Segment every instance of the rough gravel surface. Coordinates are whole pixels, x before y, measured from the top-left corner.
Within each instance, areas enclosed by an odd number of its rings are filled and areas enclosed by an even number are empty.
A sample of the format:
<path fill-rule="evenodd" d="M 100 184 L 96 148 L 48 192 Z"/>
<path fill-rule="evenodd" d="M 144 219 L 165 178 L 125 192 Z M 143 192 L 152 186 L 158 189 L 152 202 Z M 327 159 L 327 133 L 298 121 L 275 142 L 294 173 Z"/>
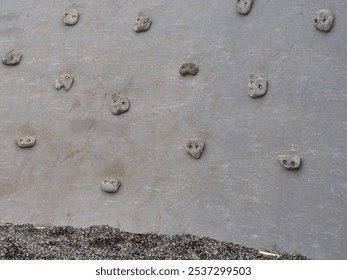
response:
<path fill-rule="evenodd" d="M 208 238 L 202 238 L 191 235 L 178 235 L 172 236 L 152 234 L 135 234 L 122 231 L 118 229 L 107 226 L 94 226 L 82 229 L 67 226 L 61 227 L 57 227 L 37 228 L 30 224 L 20 225 L 5 224 L 0 227 L 0 259 L 24 259 L 28 260 L 39 259 L 44 260 L 48 259 L 71 260 L 80 259 L 78 260 L 87 259 L 92 260 L 101 259 L 150 260 L 148 259 L 163 260 L 177 260 L 196 259 L 205 260 L 209 259 L 216 260 L 230 260 L 279 259 L 301 260 L 307 258 L 297 255 L 268 256 L 260 253 L 256 250 L 237 245 L 231 243 L 221 242 Z"/>

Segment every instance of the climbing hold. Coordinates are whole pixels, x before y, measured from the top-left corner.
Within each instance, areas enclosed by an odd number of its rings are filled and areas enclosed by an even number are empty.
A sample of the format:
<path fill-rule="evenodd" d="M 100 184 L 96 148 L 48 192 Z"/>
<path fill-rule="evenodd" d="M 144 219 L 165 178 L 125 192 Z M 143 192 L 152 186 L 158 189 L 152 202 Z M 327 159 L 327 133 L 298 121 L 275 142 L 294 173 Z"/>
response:
<path fill-rule="evenodd" d="M 198 138 L 192 138 L 187 141 L 186 147 L 186 151 L 193 157 L 197 159 L 199 159 L 203 151 L 204 147 L 204 142 L 202 139 Z"/>
<path fill-rule="evenodd" d="M 71 8 L 66 10 L 64 15 L 63 18 L 63 22 L 67 25 L 74 25 L 78 22 L 79 16 L 79 15 L 78 11 L 74 8 Z"/>
<path fill-rule="evenodd" d="M 180 67 L 179 72 L 182 76 L 184 76 L 188 74 L 192 75 L 196 75 L 198 72 L 198 68 L 194 63 L 188 62 L 190 63 L 185 63 Z"/>
<path fill-rule="evenodd" d="M 151 19 L 149 17 L 142 13 L 139 13 L 136 22 L 134 24 L 134 31 L 138 33 L 143 32 L 145 32 L 149 30 L 151 25 Z"/>
<path fill-rule="evenodd" d="M 316 29 L 322 31 L 326 32 L 330 31 L 334 21 L 334 19 L 333 15 L 330 10 L 324 9 L 316 12 L 315 13 L 313 17 L 313 23 Z"/>
<path fill-rule="evenodd" d="M 73 82 L 73 77 L 69 74 L 63 74 L 59 76 L 58 76 L 55 82 L 55 88 L 58 90 L 60 90 L 63 86 L 67 92 L 72 86 Z"/>
<path fill-rule="evenodd" d="M 236 7 L 237 12 L 243 15 L 245 15 L 249 13 L 252 6 L 253 0 L 237 0 L 235 1 Z"/>
<path fill-rule="evenodd" d="M 249 88 L 248 93 L 251 96 L 249 97 L 255 98 L 260 97 L 266 94 L 267 90 L 267 81 L 262 77 L 254 73 L 252 73 L 251 75 L 250 73 L 248 87 Z"/>
<path fill-rule="evenodd" d="M 23 148 L 29 148 L 34 146 L 36 142 L 36 138 L 32 136 L 24 136 L 26 137 L 17 138 L 15 139 L 15 143 L 16 143 L 18 147 Z"/>
<path fill-rule="evenodd" d="M 119 188 L 121 185 L 121 183 L 119 179 L 114 177 L 108 177 L 102 182 L 101 187 L 101 188 L 104 192 L 113 193 L 117 192 Z"/>
<path fill-rule="evenodd" d="M 129 110 L 130 106 L 130 102 L 128 98 L 117 94 L 113 94 L 112 96 L 111 111 L 113 114 L 118 115 L 119 115 Z"/>
<path fill-rule="evenodd" d="M 284 168 L 292 170 L 295 169 L 299 169 L 301 164 L 301 159 L 300 157 L 296 155 L 297 156 L 282 155 L 278 155 L 278 159 L 280 163 Z"/>
<path fill-rule="evenodd" d="M 10 50 L 8 53 L 3 56 L 2 60 L 3 64 L 8 65 L 15 65 L 19 63 L 21 59 L 22 56 L 20 52 L 16 50 Z"/>

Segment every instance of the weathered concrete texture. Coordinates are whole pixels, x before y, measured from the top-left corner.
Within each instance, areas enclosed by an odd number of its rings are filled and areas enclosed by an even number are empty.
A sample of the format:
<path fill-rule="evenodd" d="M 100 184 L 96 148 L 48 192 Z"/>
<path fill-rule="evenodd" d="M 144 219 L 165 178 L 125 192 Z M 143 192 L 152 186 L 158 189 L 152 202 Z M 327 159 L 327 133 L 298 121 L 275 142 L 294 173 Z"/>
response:
<path fill-rule="evenodd" d="M 0 64 L 0 157 L 0 223 L 85 226 L 107 224 L 129 232 L 175 234 L 187 233 L 271 251 L 303 254 L 311 258 L 347 258 L 347 172 L 347 108 L 346 78 L 347 74 L 347 0 L 322 1 L 282 0 L 254 1 L 251 14 L 238 17 L 234 1 L 187 0 L 183 1 L 152 0 L 142 1 L 133 0 L 73 1 L 81 16 L 77 25 L 68 28 L 62 21 L 63 11 L 71 5 L 71 1 L 34 0 L 20 1 L 3 0 L 0 19 L 0 55 L 14 48 L 22 51 L 23 59 L 15 68 Z M 260 74 L 269 81 L 268 94 L 261 98 L 250 99 L 246 80 L 251 72 Z M 314 12 L 323 8 L 330 9 L 336 20 L 329 33 L 319 32 L 313 27 L 312 18 Z M 110 94 L 117 91 L 131 100 L 131 109 L 123 115 L 115 116 L 110 111 Z M 185 142 L 194 135 L 205 139 L 206 147 L 200 160 L 192 159 L 184 149 Z M 277 159 L 278 154 L 299 155 L 304 161 L 302 168 L 294 173 L 282 168 Z M 68 94 L 57 92 L 53 85 L 58 73 L 72 73 L 75 81 Z M 103 179 L 113 174 L 122 179 L 122 186 L 114 196 L 104 192 L 99 188 Z M 134 32 L 133 25 L 140 10 L 154 20 L 150 30 L 142 34 Z M 12 140 L 21 135 L 35 135 L 38 141 L 33 149 L 19 149 Z M 198 75 L 182 77 L 178 71 L 181 64 L 191 61 L 200 67 Z"/>

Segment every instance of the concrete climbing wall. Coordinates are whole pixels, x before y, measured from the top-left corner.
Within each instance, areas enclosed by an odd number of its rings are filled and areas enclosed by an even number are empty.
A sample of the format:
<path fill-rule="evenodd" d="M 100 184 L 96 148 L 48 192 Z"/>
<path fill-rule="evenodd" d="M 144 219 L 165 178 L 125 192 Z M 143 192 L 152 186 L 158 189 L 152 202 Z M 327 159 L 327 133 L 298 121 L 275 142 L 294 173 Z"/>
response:
<path fill-rule="evenodd" d="M 175 234 L 190 233 L 277 252 L 300 253 L 312 258 L 345 258 L 347 254 L 347 144 L 347 101 L 346 97 L 347 57 L 347 2 L 343 0 L 255 0 L 249 15 L 238 14 L 233 0 L 199 0 L 171 1 L 162 0 L 128 1 L 48 1 L 36 0 L 20 1 L 2 0 L 0 23 L 0 56 L 15 48 L 24 55 L 17 66 L 0 65 L 0 223 L 29 223 L 40 225 L 67 225 L 83 227 L 98 224 L 107 224 L 130 232 Z M 251 72 L 259 73 L 269 82 L 266 96 L 253 99 L 248 95 L 248 77 Z M 313 23 L 313 12 L 325 8 L 331 10 L 336 20 L 328 33 L 315 30 Z M 110 112 L 111 95 L 118 92 L 130 100 L 130 110 L 120 115 L 115 115 Z M 292 172 L 282 167 L 277 160 L 278 154 L 299 155 L 302 159 L 301 169 Z M 205 140 L 205 147 L 200 159 L 194 159 L 185 150 L 186 141 L 194 136 Z M 136 33 L 132 27 L 140 11 L 149 16 L 153 22 L 148 32 Z M 100 187 L 106 176 L 118 177 L 122 185 L 116 194 L 104 193 Z M 75 81 L 69 91 L 55 89 L 55 79 L 66 72 L 72 75 Z M 64 25 L 62 18 L 65 10 L 74 6 L 80 13 L 79 22 L 73 26 Z M 14 142 L 14 138 L 33 134 L 38 142 L 31 149 L 20 149 Z M 180 76 L 179 67 L 186 62 L 194 62 L 200 68 L 197 76 Z"/>

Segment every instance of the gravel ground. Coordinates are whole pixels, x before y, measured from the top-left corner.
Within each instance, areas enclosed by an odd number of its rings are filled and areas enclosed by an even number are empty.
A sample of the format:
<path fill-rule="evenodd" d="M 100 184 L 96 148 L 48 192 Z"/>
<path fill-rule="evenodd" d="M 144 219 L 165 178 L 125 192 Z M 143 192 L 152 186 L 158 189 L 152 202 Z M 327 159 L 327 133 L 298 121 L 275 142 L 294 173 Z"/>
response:
<path fill-rule="evenodd" d="M 152 234 L 134 234 L 126 232 L 107 226 L 94 226 L 82 229 L 67 226 L 61 227 L 36 228 L 32 225 L 27 224 L 23 225 L 17 225 L 7 224 L 0 226 L 0 259 L 18 259 L 22 260 L 45 259 L 73 260 L 92 259 L 124 259 L 129 260 L 142 259 L 169 260 L 200 259 L 225 260 L 284 259 L 296 260 L 306 259 L 305 257 L 297 255 L 288 255 L 272 256 L 261 254 L 256 250 L 231 243 L 221 242 L 208 238 L 202 238 L 188 234 L 171 236 Z"/>

